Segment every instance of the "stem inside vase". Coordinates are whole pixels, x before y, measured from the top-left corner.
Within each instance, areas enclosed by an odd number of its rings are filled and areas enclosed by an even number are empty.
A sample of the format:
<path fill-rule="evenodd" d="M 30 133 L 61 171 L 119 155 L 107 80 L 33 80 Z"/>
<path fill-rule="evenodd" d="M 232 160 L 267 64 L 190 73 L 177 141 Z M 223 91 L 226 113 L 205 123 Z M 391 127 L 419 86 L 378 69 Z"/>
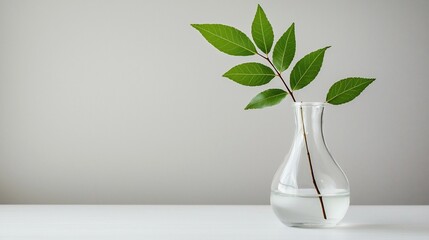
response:
<path fill-rule="evenodd" d="M 309 150 L 307 138 L 306 133 L 304 120 L 304 116 L 302 106 L 300 106 L 300 110 L 302 123 L 303 133 L 306 149 L 306 151 L 309 163 L 312 179 L 313 184 L 318 195 L 319 195 L 319 199 L 321 206 L 324 219 L 327 219 L 326 213 L 322 196 L 315 179 L 312 163 L 311 156 Z"/>

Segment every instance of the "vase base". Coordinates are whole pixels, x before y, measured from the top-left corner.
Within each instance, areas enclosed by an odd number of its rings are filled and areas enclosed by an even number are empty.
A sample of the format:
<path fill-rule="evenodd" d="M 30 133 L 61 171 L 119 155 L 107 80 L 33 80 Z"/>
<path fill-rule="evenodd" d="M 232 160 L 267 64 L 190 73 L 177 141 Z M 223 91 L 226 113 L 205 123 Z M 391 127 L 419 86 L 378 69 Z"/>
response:
<path fill-rule="evenodd" d="M 336 224 L 338 223 L 319 223 L 321 224 L 313 223 L 284 223 L 285 225 L 289 227 L 304 228 L 332 228 L 338 225 Z"/>

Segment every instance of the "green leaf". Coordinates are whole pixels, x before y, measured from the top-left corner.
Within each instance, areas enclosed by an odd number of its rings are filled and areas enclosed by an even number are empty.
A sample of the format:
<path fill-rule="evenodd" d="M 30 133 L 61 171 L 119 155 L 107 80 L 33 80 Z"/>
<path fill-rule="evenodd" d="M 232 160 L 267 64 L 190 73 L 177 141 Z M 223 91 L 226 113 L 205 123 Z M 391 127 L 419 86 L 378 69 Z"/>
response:
<path fill-rule="evenodd" d="M 326 102 L 335 105 L 346 103 L 352 100 L 358 96 L 365 88 L 375 80 L 374 78 L 363 78 L 353 77 L 351 78 L 347 78 L 339 81 L 333 84 L 330 89 L 326 97 Z"/>
<path fill-rule="evenodd" d="M 272 80 L 276 76 L 272 69 L 264 65 L 259 63 L 252 62 L 250 63 L 246 63 L 238 65 L 234 67 L 224 74 L 223 77 L 226 77 L 240 84 L 247 86 L 258 86 L 266 84 Z"/>
<path fill-rule="evenodd" d="M 296 46 L 295 36 L 294 23 L 293 23 L 281 37 L 277 42 L 274 48 L 273 55 L 273 62 L 278 71 L 281 72 L 285 71 L 289 66 L 293 59 L 295 54 Z"/>
<path fill-rule="evenodd" d="M 262 92 L 255 96 L 245 108 L 245 110 L 252 109 L 258 109 L 275 105 L 279 103 L 285 98 L 287 94 L 284 90 L 280 89 L 269 89 Z"/>
<path fill-rule="evenodd" d="M 260 5 L 258 5 L 256 14 L 253 21 L 252 26 L 252 36 L 258 48 L 262 51 L 267 54 L 270 52 L 274 39 L 274 35 L 272 27 L 264 11 Z"/>
<path fill-rule="evenodd" d="M 219 50 L 227 54 L 237 56 L 247 56 L 256 54 L 256 49 L 254 45 L 248 37 L 244 33 L 237 29 L 232 27 L 220 24 L 191 24 L 191 26 L 198 30 L 203 36 L 206 40 Z"/>
<path fill-rule="evenodd" d="M 292 90 L 297 90 L 302 88 L 306 86 L 315 79 L 320 70 L 322 65 L 325 52 L 329 47 L 326 47 L 315 51 L 305 56 L 300 60 L 296 64 L 291 72 L 290 77 L 290 83 Z"/>

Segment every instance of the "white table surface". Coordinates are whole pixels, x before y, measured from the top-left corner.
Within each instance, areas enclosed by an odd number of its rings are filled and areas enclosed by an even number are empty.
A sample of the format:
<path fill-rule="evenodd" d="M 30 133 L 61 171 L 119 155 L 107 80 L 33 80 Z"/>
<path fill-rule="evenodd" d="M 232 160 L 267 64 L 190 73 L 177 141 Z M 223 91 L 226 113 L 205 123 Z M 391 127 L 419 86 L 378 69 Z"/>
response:
<path fill-rule="evenodd" d="M 259 239 L 270 240 L 279 239 L 283 240 L 296 239 L 300 240 L 307 239 L 357 239 L 429 239 L 429 206 L 351 206 L 345 218 L 338 227 L 326 229 L 305 229 L 285 227 L 276 219 L 269 206 L 172 206 L 130 205 L 0 205 L 0 239 L 126 239 L 165 240 L 169 239 L 204 240 L 210 239 L 235 240 L 239 239 L 248 240 Z"/>

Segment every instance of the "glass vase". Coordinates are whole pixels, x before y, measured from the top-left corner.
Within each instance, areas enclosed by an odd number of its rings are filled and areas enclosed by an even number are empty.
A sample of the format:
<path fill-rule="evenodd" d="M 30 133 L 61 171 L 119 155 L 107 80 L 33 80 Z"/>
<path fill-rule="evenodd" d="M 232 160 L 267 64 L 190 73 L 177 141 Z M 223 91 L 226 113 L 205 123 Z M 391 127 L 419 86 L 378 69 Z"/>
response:
<path fill-rule="evenodd" d="M 336 225 L 345 215 L 349 206 L 350 196 L 349 183 L 345 174 L 330 153 L 325 143 L 322 126 L 325 104 L 320 102 L 300 102 L 293 105 L 294 109 L 296 129 L 293 142 L 289 152 L 274 176 L 271 189 L 271 205 L 276 215 L 280 221 L 289 226 L 298 227 L 331 227 Z"/>

